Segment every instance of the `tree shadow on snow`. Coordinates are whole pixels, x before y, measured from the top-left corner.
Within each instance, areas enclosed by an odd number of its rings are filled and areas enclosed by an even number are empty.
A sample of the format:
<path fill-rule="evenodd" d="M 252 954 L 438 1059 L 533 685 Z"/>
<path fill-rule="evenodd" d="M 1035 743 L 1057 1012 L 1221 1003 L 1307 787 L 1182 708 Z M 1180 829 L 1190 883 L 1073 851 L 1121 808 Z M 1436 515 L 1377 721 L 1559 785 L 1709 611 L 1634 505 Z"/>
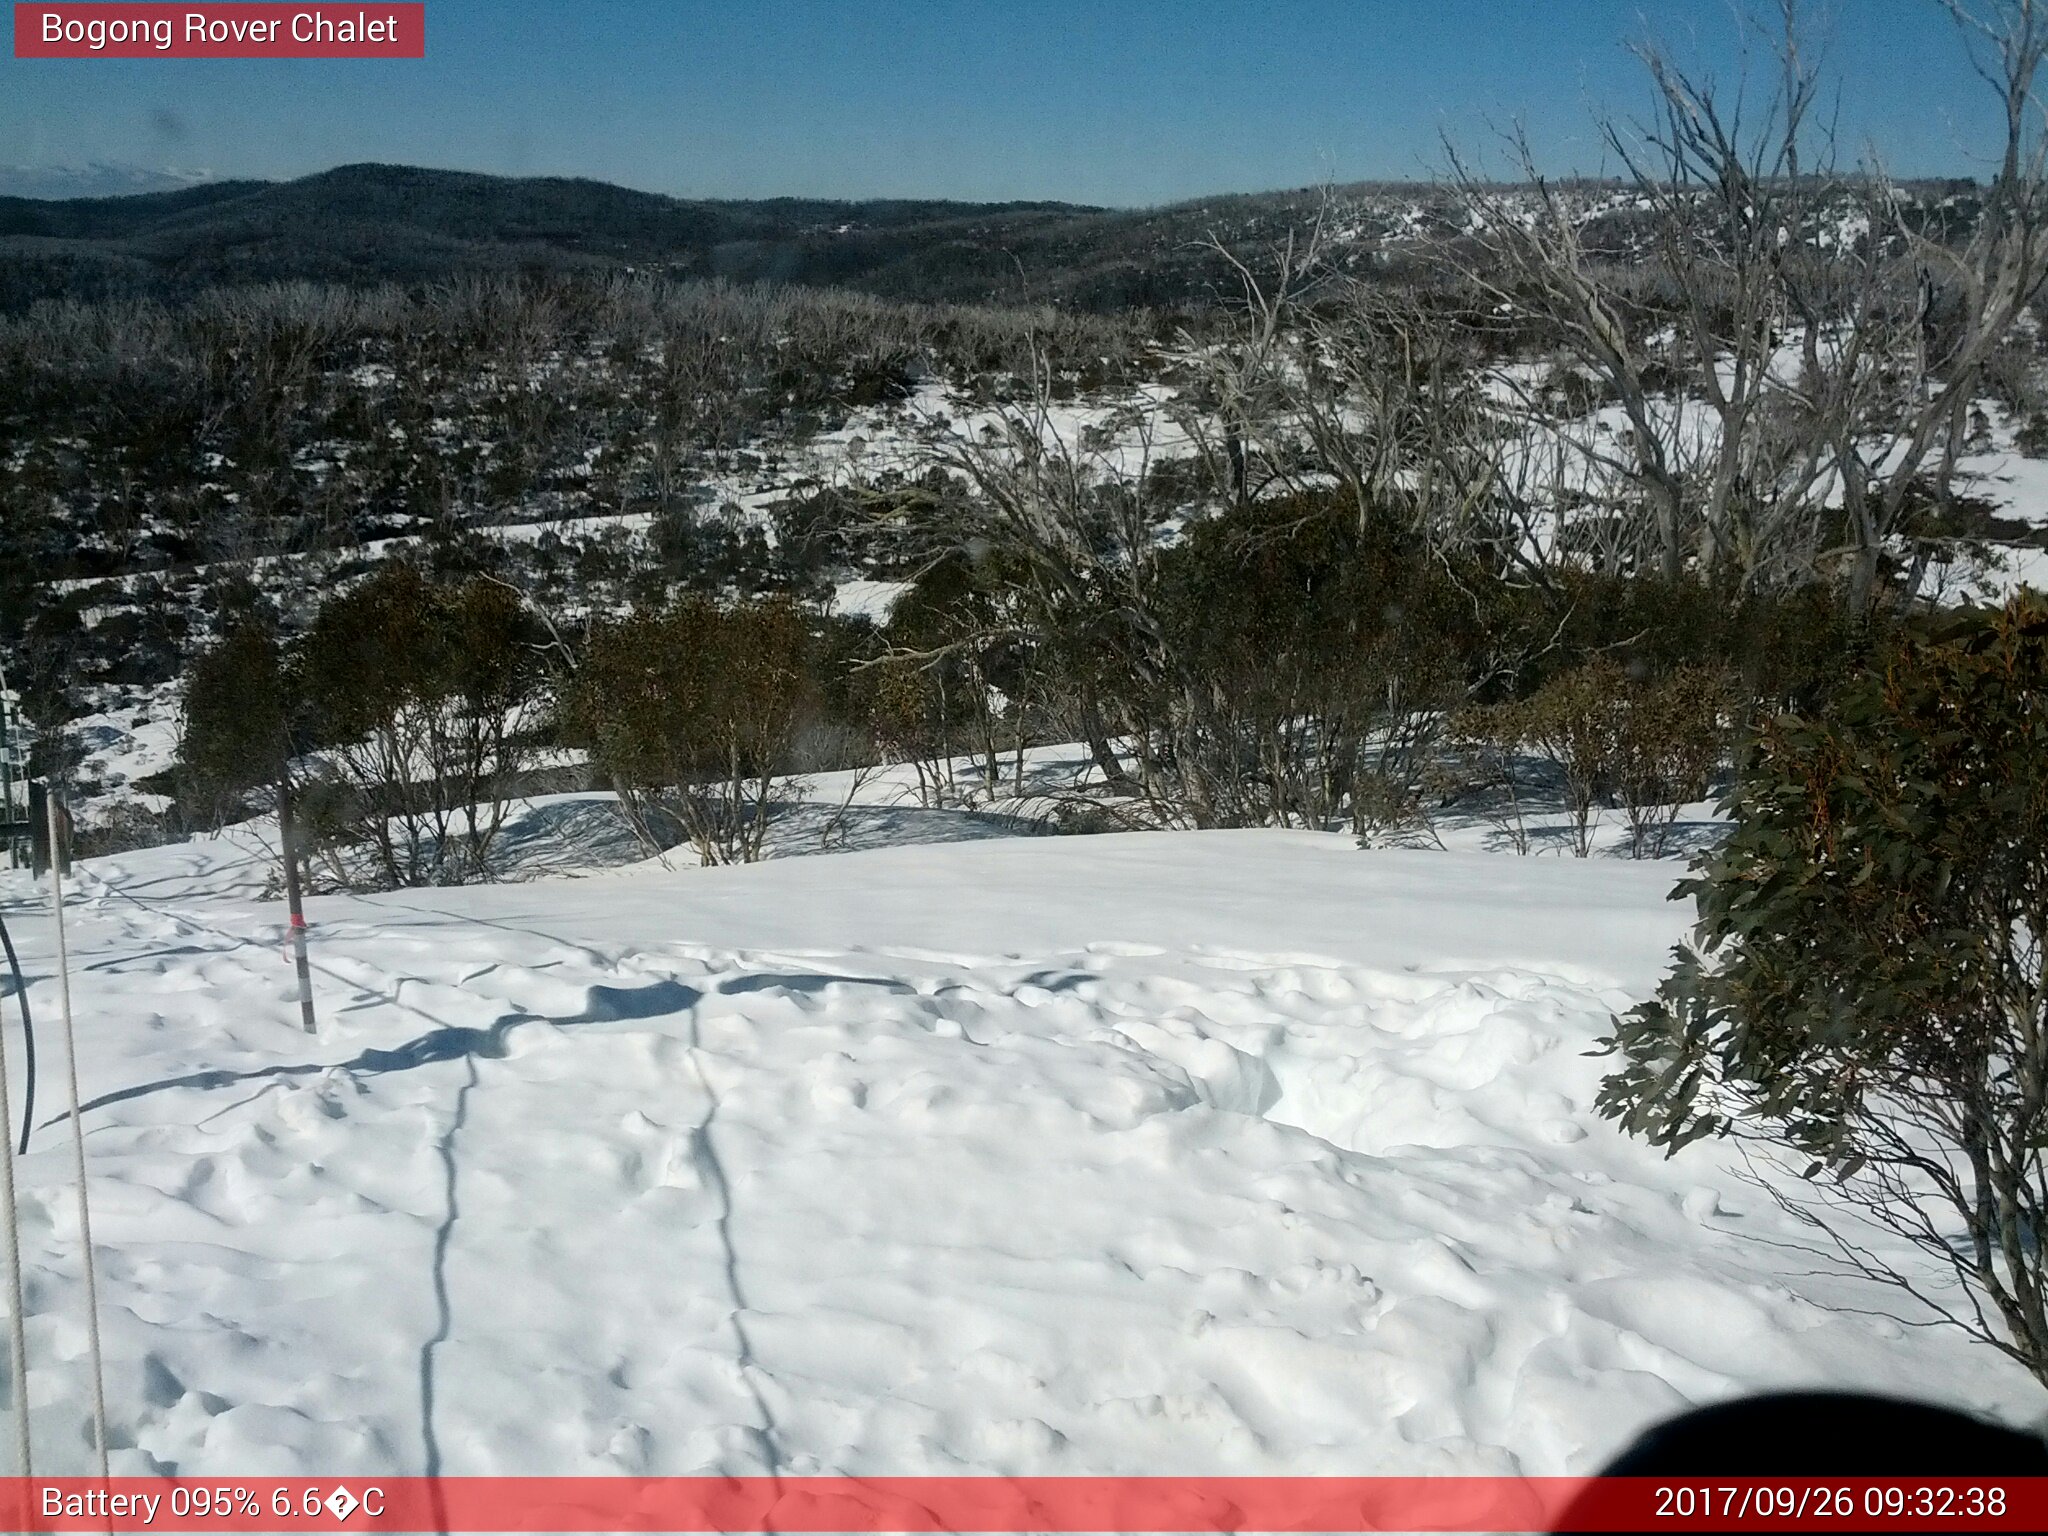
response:
<path fill-rule="evenodd" d="M 588 988 L 585 1009 L 576 1015 L 552 1017 L 520 1011 L 506 1013 L 484 1028 L 444 1024 L 394 1048 L 367 1047 L 351 1058 L 337 1062 L 286 1063 L 244 1070 L 214 1069 L 110 1091 L 79 1106 L 82 1113 L 177 1088 L 218 1089 L 242 1083 L 345 1071 L 370 1076 L 410 1070 L 440 1062 L 504 1057 L 511 1030 L 528 1023 L 549 1023 L 559 1027 L 648 1019 L 687 1012 L 702 998 L 702 991 L 665 977 L 640 986 L 595 986 Z M 41 1123 L 45 1127 L 60 1123 L 68 1117 L 68 1110 Z"/>

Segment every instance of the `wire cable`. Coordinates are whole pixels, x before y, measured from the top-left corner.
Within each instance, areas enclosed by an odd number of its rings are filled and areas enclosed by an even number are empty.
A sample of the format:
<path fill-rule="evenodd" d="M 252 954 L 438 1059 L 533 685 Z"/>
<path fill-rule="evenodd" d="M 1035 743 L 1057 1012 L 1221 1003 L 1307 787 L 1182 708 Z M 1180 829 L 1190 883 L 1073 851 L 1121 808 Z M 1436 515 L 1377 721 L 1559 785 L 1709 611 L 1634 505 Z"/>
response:
<path fill-rule="evenodd" d="M 35 1040 L 29 1003 L 27 984 L 3 917 L 0 917 L 0 942 L 14 978 L 24 1034 L 25 1082 L 23 1116 L 18 1150 L 21 1155 L 27 1155 L 32 1124 L 37 1077 Z"/>
<path fill-rule="evenodd" d="M 9 1339 L 18 1470 L 22 1479 L 33 1477 L 29 1420 L 25 1313 L 14 1146 L 11 1123 L 11 1093 L 4 1040 L 0 1038 L 0 1225 L 3 1229 L 10 1299 Z"/>

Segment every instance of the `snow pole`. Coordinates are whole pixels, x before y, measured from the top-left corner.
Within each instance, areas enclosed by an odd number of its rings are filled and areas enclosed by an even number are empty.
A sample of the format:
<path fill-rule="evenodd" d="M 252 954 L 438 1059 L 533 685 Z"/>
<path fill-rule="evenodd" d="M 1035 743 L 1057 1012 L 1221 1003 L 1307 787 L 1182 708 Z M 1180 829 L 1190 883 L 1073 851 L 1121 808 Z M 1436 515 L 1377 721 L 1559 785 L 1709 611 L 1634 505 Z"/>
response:
<path fill-rule="evenodd" d="M 310 978 L 306 922 L 304 916 L 291 797 L 288 774 L 280 774 L 277 789 L 280 843 L 283 860 L 291 939 L 293 948 L 303 1029 L 309 1036 L 317 1033 Z"/>
<path fill-rule="evenodd" d="M 51 845 L 51 896 L 56 935 L 61 1024 L 66 1057 L 72 1143 L 83 1276 L 85 1284 L 90 1362 L 92 1377 L 95 1440 L 102 1482 L 109 1477 L 109 1453 L 95 1259 L 90 1221 L 88 1186 L 83 1144 L 82 1113 L 68 967 L 68 951 L 63 912 L 63 860 L 58 856 L 60 803 L 53 787 L 46 797 Z"/>

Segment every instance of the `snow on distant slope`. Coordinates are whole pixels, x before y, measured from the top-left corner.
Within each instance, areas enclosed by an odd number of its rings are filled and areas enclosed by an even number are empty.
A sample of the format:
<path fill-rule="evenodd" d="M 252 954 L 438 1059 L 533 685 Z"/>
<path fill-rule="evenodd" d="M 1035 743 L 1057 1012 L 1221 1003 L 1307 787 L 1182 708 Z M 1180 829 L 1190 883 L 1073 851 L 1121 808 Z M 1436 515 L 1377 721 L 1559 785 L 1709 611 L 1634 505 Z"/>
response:
<path fill-rule="evenodd" d="M 1697 1146 L 1666 1161 L 1592 1113 L 1602 1063 L 1584 1055 L 1614 1009 L 1647 990 L 1684 925 L 1668 866 L 1355 850 L 1339 837 L 1250 832 L 985 841 L 676 872 L 650 866 L 507 886 L 320 900 L 312 916 L 321 1034 L 299 1034 L 263 868 L 239 834 L 100 861 L 82 872 L 71 913 L 118 1471 L 196 1474 L 447 1472 L 1554 1472 L 1585 1469 L 1679 1404 L 1796 1382 L 1863 1385 L 2023 1416 L 2039 1392 L 2017 1368 L 1949 1333 L 1885 1321 L 1897 1298 L 1820 1268 L 1723 1147 Z M 83 1338 L 62 1127 L 44 1123 L 24 1167 L 34 1426 L 51 1472 L 85 1468 Z M 0 887 L 44 1016 L 54 1013 L 49 926 L 18 875 Z"/>
<path fill-rule="evenodd" d="M 181 720 L 175 686 L 161 686 L 155 689 L 102 688 L 97 691 L 99 708 L 72 721 L 67 730 L 81 751 L 76 782 L 90 789 L 75 797 L 78 817 L 86 825 L 100 824 L 126 805 L 158 813 L 171 804 L 170 798 L 138 789 L 135 782 L 163 772 L 175 764 Z"/>

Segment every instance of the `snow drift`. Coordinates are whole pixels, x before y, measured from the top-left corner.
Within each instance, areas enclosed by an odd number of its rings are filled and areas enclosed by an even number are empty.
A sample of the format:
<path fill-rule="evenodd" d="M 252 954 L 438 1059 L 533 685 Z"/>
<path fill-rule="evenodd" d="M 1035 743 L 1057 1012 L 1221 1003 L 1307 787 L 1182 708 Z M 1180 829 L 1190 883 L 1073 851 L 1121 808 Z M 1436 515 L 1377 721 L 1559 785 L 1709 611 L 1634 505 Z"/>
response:
<path fill-rule="evenodd" d="M 1650 1421 L 1682 1406 L 1761 1387 L 1829 1384 L 1911 1393 L 2014 1419 L 2039 1410 L 2025 1374 L 1824 1264 L 1724 1146 L 1660 1158 L 1592 1113 L 1603 1063 L 1585 1055 L 1613 1011 L 1648 991 L 1688 915 L 1667 900 L 1673 866 L 1359 851 L 1337 837 L 1251 832 L 984 841 L 675 872 L 644 865 L 581 879 L 319 901 L 313 914 L 321 1035 L 300 1035 L 258 857 L 229 837 L 88 866 L 71 912 L 118 1473 L 1556 1473 L 1589 1470 Z M 88 1466 L 87 1384 L 68 1162 L 46 1093 L 25 1191 L 34 1428 L 52 1472 Z M 0 884 L 40 1004 L 54 1000 L 49 925 L 20 875 Z"/>

